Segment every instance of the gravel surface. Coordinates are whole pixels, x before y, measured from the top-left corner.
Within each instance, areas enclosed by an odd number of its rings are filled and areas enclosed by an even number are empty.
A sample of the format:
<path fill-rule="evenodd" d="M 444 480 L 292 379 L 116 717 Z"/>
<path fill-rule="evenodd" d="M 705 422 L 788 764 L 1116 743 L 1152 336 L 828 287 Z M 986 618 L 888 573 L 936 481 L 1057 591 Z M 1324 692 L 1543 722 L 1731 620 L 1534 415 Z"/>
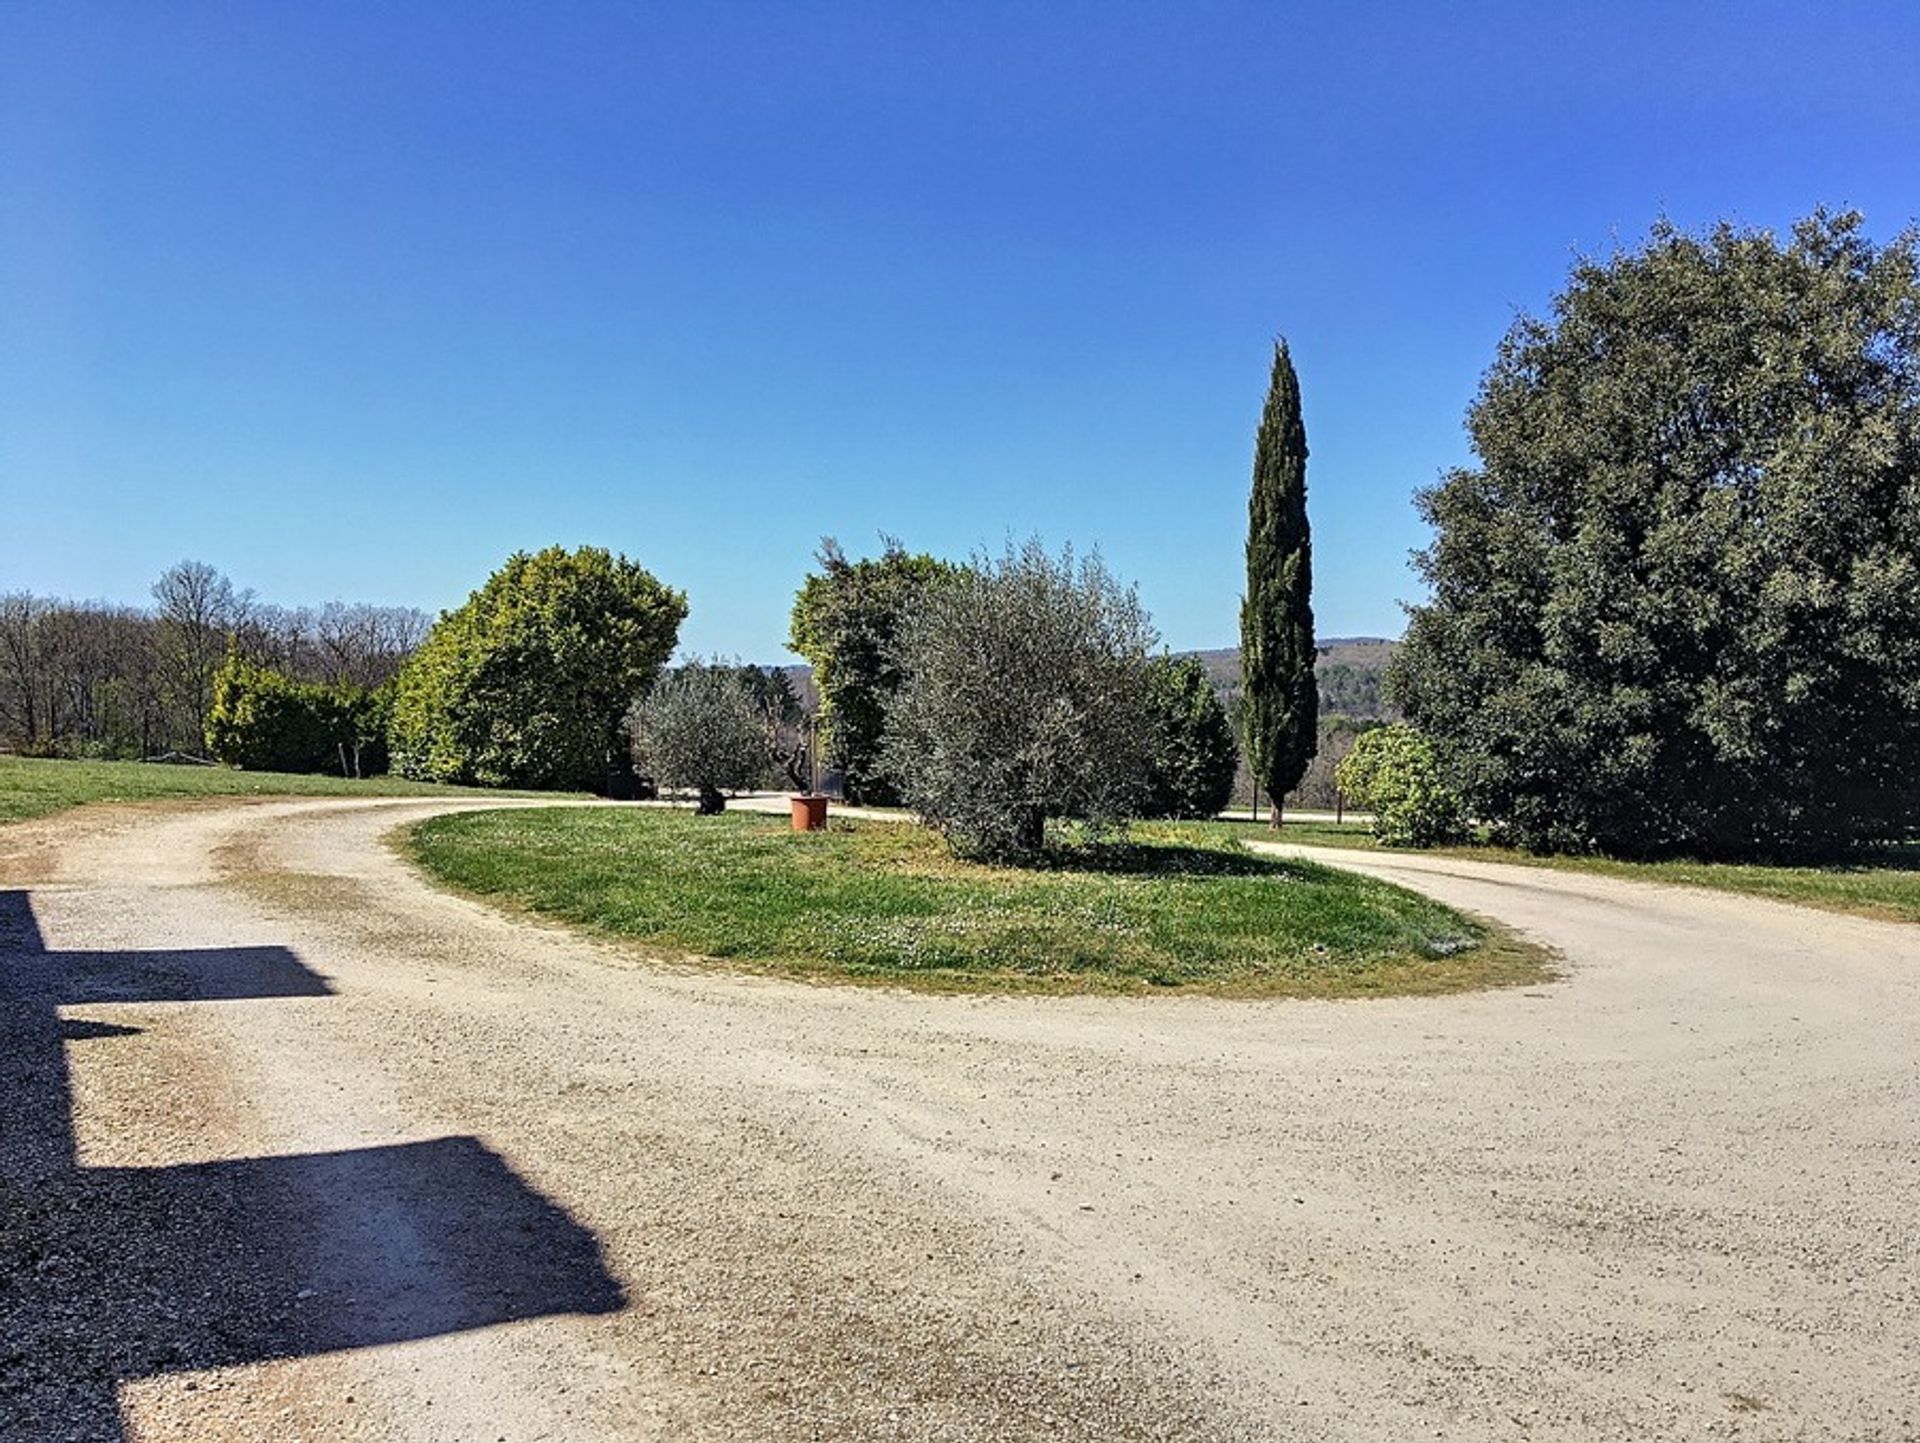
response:
<path fill-rule="evenodd" d="M 93 810 L 0 830 L 0 1439 L 264 1440 L 1355 1439 L 1916 1439 L 1920 1424 L 1920 930 L 1627 881 L 1442 859 L 1314 852 L 1511 922 L 1564 952 L 1562 982 L 1477 996 L 1339 1003 L 933 996 L 811 985 L 670 966 L 431 891 L 382 842 L 392 827 L 463 803 L 308 801 Z"/>

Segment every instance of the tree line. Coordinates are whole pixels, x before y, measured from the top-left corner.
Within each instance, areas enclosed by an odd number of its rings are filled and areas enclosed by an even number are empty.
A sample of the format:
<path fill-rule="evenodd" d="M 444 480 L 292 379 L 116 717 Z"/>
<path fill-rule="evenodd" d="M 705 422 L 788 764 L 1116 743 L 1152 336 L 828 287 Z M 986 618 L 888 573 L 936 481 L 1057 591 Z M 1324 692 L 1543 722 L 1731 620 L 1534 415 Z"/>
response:
<path fill-rule="evenodd" d="M 719 807 L 727 790 L 771 778 L 803 786 L 824 759 L 840 773 L 849 801 L 912 806 L 968 851 L 1031 857 L 1060 820 L 1098 831 L 1137 815 L 1213 815 L 1225 801 L 1238 752 L 1270 798 L 1333 779 L 1378 813 L 1387 839 L 1430 844 L 1479 827 L 1533 850 L 1720 857 L 1817 856 L 1920 834 L 1920 233 L 1875 246 L 1856 215 L 1814 214 L 1786 240 L 1725 224 L 1699 236 L 1660 226 L 1642 247 L 1578 264 L 1547 318 L 1522 318 L 1503 342 L 1467 418 L 1477 460 L 1419 494 L 1434 539 L 1415 559 L 1428 588 L 1386 679 L 1407 724 L 1364 733 L 1324 717 L 1315 673 L 1304 415 L 1291 353 L 1277 343 L 1253 451 L 1236 716 L 1229 717 L 1200 663 L 1161 653 L 1145 608 L 1097 559 L 1025 545 L 955 564 L 888 542 L 879 556 L 853 561 L 828 540 L 793 603 L 790 645 L 813 664 L 820 716 L 805 717 L 783 674 L 710 659 L 668 673 L 687 599 L 633 561 L 598 548 L 521 553 L 430 629 L 419 612 L 337 605 L 306 612 L 265 606 L 198 562 L 172 568 L 156 585 L 151 610 L 0 597 L 0 731 L 18 750 L 134 756 L 212 745 L 227 760 L 363 767 L 384 748 L 398 771 L 442 781 L 620 791 L 650 775 Z"/>
<path fill-rule="evenodd" d="M 151 607 L 54 598 L 21 591 L 0 594 L 0 741 L 14 751 L 32 755 L 130 759 L 173 753 L 204 756 L 219 671 L 231 656 L 305 685 L 372 692 L 389 685 L 428 632 L 430 619 L 417 609 L 335 601 L 319 607 L 287 607 L 265 603 L 206 563 L 187 560 L 168 569 L 153 585 Z"/>

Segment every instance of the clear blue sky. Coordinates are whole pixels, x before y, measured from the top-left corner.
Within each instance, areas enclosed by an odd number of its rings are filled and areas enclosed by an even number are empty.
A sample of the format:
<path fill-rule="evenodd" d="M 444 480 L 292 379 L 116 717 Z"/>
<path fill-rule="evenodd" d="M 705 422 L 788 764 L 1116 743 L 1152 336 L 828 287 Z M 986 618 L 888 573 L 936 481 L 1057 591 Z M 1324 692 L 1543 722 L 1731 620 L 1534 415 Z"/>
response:
<path fill-rule="evenodd" d="M 1655 215 L 1780 226 L 1819 203 L 1862 208 L 1882 238 L 1920 214 L 1920 6 L 1901 3 L 1093 4 L 90 4 L 0 2 L 0 586 L 136 601 L 166 564 L 200 557 L 271 600 L 455 604 L 514 548 L 594 542 L 628 552 L 691 595 L 686 647 L 780 658 L 789 601 L 822 532 L 863 551 L 881 530 L 949 556 L 1026 533 L 1097 546 L 1142 593 L 1175 648 L 1234 641 L 1250 445 L 1274 334 L 1290 337 L 1306 398 L 1321 633 L 1398 633 L 1419 529 L 1409 494 L 1467 456 L 1460 420 L 1497 340 L 1518 310 L 1543 308 L 1576 251 L 1639 238 Z"/>

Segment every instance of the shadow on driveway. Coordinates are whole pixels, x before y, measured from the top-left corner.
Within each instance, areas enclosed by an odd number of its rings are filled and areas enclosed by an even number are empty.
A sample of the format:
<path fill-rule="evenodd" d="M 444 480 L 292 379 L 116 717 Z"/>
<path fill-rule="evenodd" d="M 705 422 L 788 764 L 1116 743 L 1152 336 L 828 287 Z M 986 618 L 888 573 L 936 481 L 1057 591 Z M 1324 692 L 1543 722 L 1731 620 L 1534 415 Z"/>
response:
<path fill-rule="evenodd" d="M 555 1314 L 605 1314 L 624 1307 L 623 1289 L 605 1269 L 595 1237 L 475 1138 L 460 1136 L 334 1153 L 246 1158 L 154 1168 L 81 1168 L 76 1159 L 68 1047 L 112 1047 L 139 1028 L 60 1017 L 60 1007 L 86 1003 L 193 1003 L 329 996 L 333 989 L 284 947 L 155 952 L 57 952 L 46 948 L 26 892 L 0 890 L 0 1440 L 111 1442 L 125 1437 L 117 1405 L 118 1383 L 143 1376 L 299 1357 L 429 1337 Z M 189 1118 L 201 1101 L 185 1094 L 168 1101 Z"/>

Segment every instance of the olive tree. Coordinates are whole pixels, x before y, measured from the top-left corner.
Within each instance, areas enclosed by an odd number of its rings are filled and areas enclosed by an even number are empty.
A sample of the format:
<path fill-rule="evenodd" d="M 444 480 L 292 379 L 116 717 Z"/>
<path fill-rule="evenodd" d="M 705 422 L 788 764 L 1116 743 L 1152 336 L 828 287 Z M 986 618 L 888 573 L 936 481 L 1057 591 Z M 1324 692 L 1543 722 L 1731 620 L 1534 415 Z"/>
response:
<path fill-rule="evenodd" d="M 1050 555 L 1036 539 L 949 575 L 929 588 L 902 625 L 897 654 L 902 681 L 887 713 L 883 760 L 907 804 L 965 854 L 1028 860 L 1044 851 L 1048 817 L 1077 819 L 1099 826 L 1119 825 L 1135 812 L 1145 790 L 1149 749 L 1146 665 L 1156 634 L 1134 591 L 1114 580 L 1098 556 Z"/>
<path fill-rule="evenodd" d="M 663 675 L 636 707 L 631 722 L 636 764 L 663 788 L 697 792 L 697 810 L 703 815 L 719 814 L 725 808 L 725 792 L 749 789 L 766 779 L 769 763 L 763 717 L 754 692 L 739 663 L 691 662 Z"/>

